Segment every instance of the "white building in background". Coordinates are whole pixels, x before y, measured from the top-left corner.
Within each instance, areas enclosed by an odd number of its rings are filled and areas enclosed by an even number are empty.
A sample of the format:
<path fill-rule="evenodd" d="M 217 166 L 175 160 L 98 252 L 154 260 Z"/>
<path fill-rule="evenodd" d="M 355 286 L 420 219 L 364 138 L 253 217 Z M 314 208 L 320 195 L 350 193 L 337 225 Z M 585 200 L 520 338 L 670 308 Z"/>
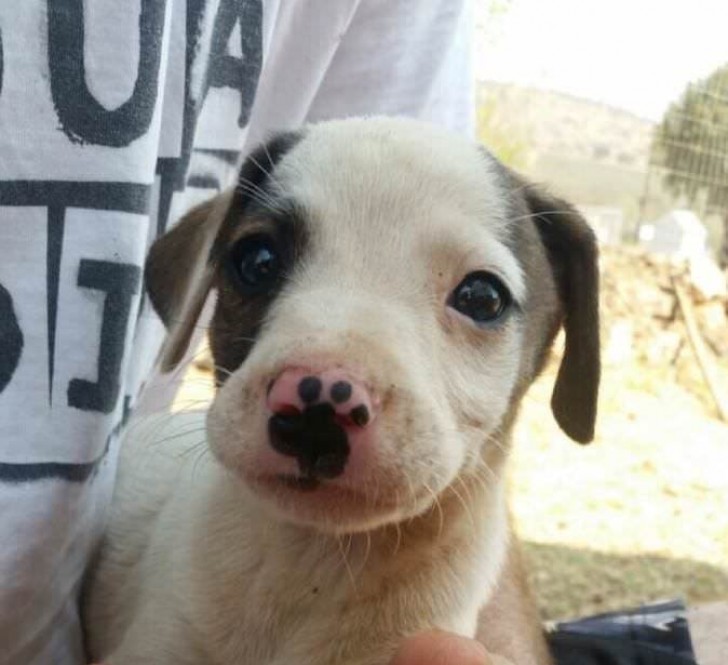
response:
<path fill-rule="evenodd" d="M 672 210 L 652 224 L 644 224 L 639 227 L 639 241 L 648 251 L 665 255 L 674 260 L 687 260 L 701 258 L 707 256 L 707 247 L 708 231 L 695 213 L 689 210 Z"/>
<path fill-rule="evenodd" d="M 596 206 L 581 205 L 577 207 L 594 231 L 600 244 L 605 245 L 616 245 L 621 242 L 624 225 L 624 215 L 622 209 L 618 207 Z"/>

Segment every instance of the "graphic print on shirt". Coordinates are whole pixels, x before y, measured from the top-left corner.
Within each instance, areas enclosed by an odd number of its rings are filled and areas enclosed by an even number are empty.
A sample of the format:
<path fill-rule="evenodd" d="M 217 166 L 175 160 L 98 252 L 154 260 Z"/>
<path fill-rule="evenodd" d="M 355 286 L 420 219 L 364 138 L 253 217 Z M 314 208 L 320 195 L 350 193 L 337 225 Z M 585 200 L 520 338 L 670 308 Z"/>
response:
<path fill-rule="evenodd" d="M 0 286 L 0 393 L 7 386 L 18 364 L 23 346 L 23 336 L 14 309 L 12 297 L 7 290 Z"/>
<path fill-rule="evenodd" d="M 89 477 L 128 415 L 141 381 L 129 379 L 137 360 L 131 356 L 135 338 L 159 340 L 160 327 L 142 297 L 142 267 L 148 244 L 191 205 L 228 183 L 244 140 L 262 64 L 263 0 L 138 0 L 138 12 L 129 12 L 128 3 L 46 0 L 35 13 L 5 5 L 0 11 L 0 27 L 15 24 L 18 30 L 0 29 L 0 125 L 4 156 L 0 163 L 0 248 L 9 260 L 0 261 L 0 482 L 26 482 L 54 477 L 79 482 Z M 29 45 L 18 40 L 42 29 L 48 38 Z M 31 141 L 11 129 L 32 126 Z M 14 68 L 13 53 L 24 53 Z M 16 418 L 32 412 L 34 418 Z"/>

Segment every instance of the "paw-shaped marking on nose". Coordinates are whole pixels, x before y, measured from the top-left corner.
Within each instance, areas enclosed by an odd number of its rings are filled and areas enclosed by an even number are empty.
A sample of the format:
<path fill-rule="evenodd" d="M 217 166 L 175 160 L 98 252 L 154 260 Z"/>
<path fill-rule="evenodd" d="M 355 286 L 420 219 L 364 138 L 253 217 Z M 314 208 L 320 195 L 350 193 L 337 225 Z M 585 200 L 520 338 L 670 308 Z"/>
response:
<path fill-rule="evenodd" d="M 270 417 L 268 428 L 272 447 L 282 454 L 295 457 L 298 462 L 302 475 L 310 477 L 327 478 L 334 478 L 343 472 L 349 453 L 348 437 L 346 431 L 335 419 L 335 412 L 332 404 L 322 403 L 308 406 L 301 413 L 287 414 L 275 414 Z"/>
<path fill-rule="evenodd" d="M 337 381 L 332 386 L 330 390 L 330 399 L 336 404 L 342 404 L 348 401 L 351 397 L 353 390 L 351 384 L 346 381 Z"/>
<path fill-rule="evenodd" d="M 355 424 L 360 427 L 364 427 L 368 424 L 370 417 L 369 411 L 365 404 L 360 404 L 352 409 L 349 414 L 349 416 L 354 423 Z"/>
<path fill-rule="evenodd" d="M 364 428 L 372 418 L 366 403 L 351 404 L 357 391 L 351 382 L 339 379 L 330 384 L 326 377 L 320 378 L 311 374 L 302 378 L 296 387 L 297 396 L 301 401 L 296 405 L 283 406 L 269 418 L 268 427 L 269 436 L 272 447 L 280 453 L 296 459 L 302 475 L 309 478 L 334 478 L 342 474 L 350 452 L 349 435 L 351 427 Z"/>
<path fill-rule="evenodd" d="M 312 376 L 305 376 L 300 382 L 298 386 L 298 395 L 305 404 L 311 404 L 316 402 L 319 398 L 323 388 L 322 382 L 318 377 Z"/>
<path fill-rule="evenodd" d="M 347 402 L 351 399 L 354 392 L 352 384 L 345 380 L 339 380 L 333 383 L 328 389 L 328 401 L 323 395 L 325 387 L 324 382 L 316 376 L 310 375 L 301 379 L 297 388 L 298 395 L 305 406 L 303 411 L 305 412 L 314 405 L 321 406 L 329 401 L 334 404 L 333 415 L 339 419 L 344 418 L 344 424 L 353 424 L 359 427 L 363 427 L 367 425 L 370 419 L 369 410 L 365 404 L 355 406 L 346 412 L 344 408 Z"/>

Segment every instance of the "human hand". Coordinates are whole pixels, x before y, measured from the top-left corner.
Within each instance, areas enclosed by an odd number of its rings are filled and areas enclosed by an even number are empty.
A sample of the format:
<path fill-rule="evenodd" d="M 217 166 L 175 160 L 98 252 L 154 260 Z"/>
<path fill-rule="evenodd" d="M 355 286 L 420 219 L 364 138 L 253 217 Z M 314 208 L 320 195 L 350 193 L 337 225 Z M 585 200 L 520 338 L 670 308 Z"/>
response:
<path fill-rule="evenodd" d="M 484 646 L 477 641 L 442 631 L 430 631 L 408 638 L 400 647 L 390 665 L 509 665 L 508 661 L 488 653 Z"/>

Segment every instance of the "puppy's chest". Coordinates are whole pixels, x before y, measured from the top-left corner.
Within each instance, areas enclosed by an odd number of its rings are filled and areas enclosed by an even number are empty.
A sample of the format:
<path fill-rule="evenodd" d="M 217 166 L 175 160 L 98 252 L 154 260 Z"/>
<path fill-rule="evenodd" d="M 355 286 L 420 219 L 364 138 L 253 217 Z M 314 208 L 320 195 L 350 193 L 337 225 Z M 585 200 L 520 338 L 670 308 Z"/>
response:
<path fill-rule="evenodd" d="M 466 633 L 472 631 L 480 599 L 471 580 L 454 578 L 452 568 L 434 560 L 426 563 L 409 561 L 388 569 L 386 573 L 368 555 L 348 550 L 348 543 L 326 548 L 314 543 L 309 548 L 267 549 L 258 544 L 249 546 L 233 567 L 228 559 L 224 570 L 209 565 L 202 581 L 205 591 L 200 614 L 204 622 L 209 651 L 222 657 L 225 662 L 256 665 L 276 665 L 293 662 L 301 664 L 386 662 L 389 651 L 403 634 L 434 626 Z"/>
<path fill-rule="evenodd" d="M 316 635 L 336 636 L 338 625 L 354 592 L 345 556 L 329 552 L 307 551 L 267 548 L 261 543 L 252 543 L 236 558 L 228 557 L 224 565 L 208 565 L 199 580 L 200 616 L 210 651 L 224 656 L 225 662 L 256 665 L 278 663 L 283 653 L 300 648 Z"/>

